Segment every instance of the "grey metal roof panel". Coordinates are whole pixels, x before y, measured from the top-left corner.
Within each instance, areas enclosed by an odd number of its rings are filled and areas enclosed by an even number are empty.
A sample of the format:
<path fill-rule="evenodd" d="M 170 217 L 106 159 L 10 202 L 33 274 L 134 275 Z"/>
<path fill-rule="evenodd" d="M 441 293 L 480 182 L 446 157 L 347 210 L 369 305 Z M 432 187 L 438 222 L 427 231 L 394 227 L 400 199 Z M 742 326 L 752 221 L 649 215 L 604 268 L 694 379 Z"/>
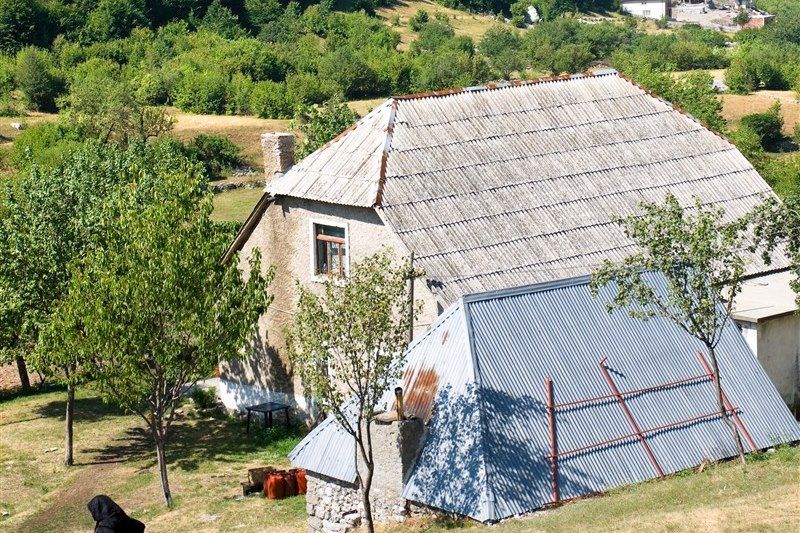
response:
<path fill-rule="evenodd" d="M 524 513 L 550 502 L 549 436 L 545 408 L 545 378 L 553 378 L 557 404 L 611 393 L 598 367 L 601 357 L 608 356 L 608 365 L 620 390 L 629 391 L 705 374 L 695 354 L 700 344 L 666 320 L 638 321 L 621 312 L 607 313 L 604 306 L 608 290 L 596 301 L 589 295 L 586 278 L 468 296 L 454 305 L 462 306 L 470 339 L 468 350 L 450 354 L 448 366 L 473 360 L 474 381 L 460 394 L 443 394 L 436 398 L 436 412 L 446 416 L 431 421 L 432 440 L 426 440 L 403 494 L 410 499 L 485 521 Z M 723 386 L 759 448 L 800 439 L 800 429 L 734 325 L 729 323 L 718 348 Z M 559 481 L 562 499 L 574 497 L 658 476 L 638 440 L 632 438 L 559 459 Z M 665 474 L 691 467 L 706 459 L 715 460 L 736 455 L 729 432 L 717 415 L 651 434 L 646 438 Z M 715 413 L 714 388 L 706 378 L 687 383 L 631 396 L 626 401 L 640 426 L 647 429 Z M 562 452 L 626 435 L 632 431 L 616 399 L 557 410 L 558 448 Z M 485 469 L 484 477 L 476 476 L 472 469 L 480 458 Z M 469 487 L 451 486 L 455 479 L 475 479 Z M 462 426 L 462 420 L 472 421 L 478 410 L 481 423 Z M 429 349 L 425 355 L 433 360 L 439 357 Z M 653 277 L 654 283 L 663 284 L 661 278 Z"/>
<path fill-rule="evenodd" d="M 484 89 L 463 90 L 437 95 L 392 98 L 364 117 L 354 127 L 295 166 L 271 185 L 271 193 L 349 205 L 380 208 L 382 217 L 415 256 L 445 303 L 452 303 L 464 294 L 590 273 L 605 258 L 613 259 L 632 251 L 631 242 L 611 223 L 612 217 L 638 214 L 643 201 L 660 202 L 669 191 L 690 206 L 695 195 L 705 202 L 722 204 L 733 217 L 749 212 L 771 189 L 733 145 L 681 112 L 612 71 L 605 74 Z M 769 268 L 753 254 L 749 274 L 788 267 L 788 260 L 780 254 Z"/>

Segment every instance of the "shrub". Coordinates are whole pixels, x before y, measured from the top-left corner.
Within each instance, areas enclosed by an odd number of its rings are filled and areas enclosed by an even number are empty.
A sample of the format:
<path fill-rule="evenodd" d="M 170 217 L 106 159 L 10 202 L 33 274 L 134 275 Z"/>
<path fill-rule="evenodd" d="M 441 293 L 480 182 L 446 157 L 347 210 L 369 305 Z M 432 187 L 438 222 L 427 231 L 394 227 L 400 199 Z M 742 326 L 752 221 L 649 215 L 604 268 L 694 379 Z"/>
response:
<path fill-rule="evenodd" d="M 15 72 L 15 83 L 23 93 L 27 106 L 34 110 L 52 112 L 56 110 L 55 100 L 63 90 L 64 85 L 53 64 L 51 55 L 47 52 L 33 47 L 29 47 L 22 50 L 17 54 Z"/>
<path fill-rule="evenodd" d="M 429 22 L 429 15 L 427 11 L 423 9 L 419 9 L 416 13 L 409 18 L 409 28 L 413 31 L 417 31 L 421 30 L 423 26 Z"/>
<path fill-rule="evenodd" d="M 212 178 L 218 178 L 223 170 L 233 168 L 241 163 L 239 155 L 241 152 L 241 148 L 226 137 L 215 135 L 197 135 L 186 147 L 186 152 L 189 157 L 201 163 L 209 176 Z"/>
<path fill-rule="evenodd" d="M 207 409 L 215 407 L 217 406 L 216 390 L 214 387 L 202 388 L 198 386 L 194 386 L 191 393 L 191 398 L 195 405 L 199 409 Z"/>
<path fill-rule="evenodd" d="M 289 118 L 293 115 L 295 105 L 287 93 L 285 83 L 266 81 L 262 81 L 254 85 L 251 97 L 250 106 L 253 113 L 262 118 Z"/>
<path fill-rule="evenodd" d="M 184 110 L 202 114 L 221 114 L 225 112 L 225 100 L 228 82 L 224 75 L 218 72 L 210 71 L 190 72 L 186 73 L 173 91 L 172 98 L 177 107 Z"/>
<path fill-rule="evenodd" d="M 784 120 L 780 113 L 780 102 L 776 101 L 767 112 L 747 115 L 741 118 L 741 127 L 750 129 L 759 137 L 762 148 L 768 150 L 774 148 L 783 138 L 783 130 Z"/>
<path fill-rule="evenodd" d="M 82 140 L 76 131 L 63 124 L 56 122 L 43 122 L 24 130 L 15 140 L 11 153 L 11 160 L 17 168 L 21 168 L 32 162 L 47 166 L 56 166 L 66 159 L 76 149 L 81 146 Z"/>
<path fill-rule="evenodd" d="M 226 102 L 226 114 L 246 115 L 252 113 L 251 106 L 251 101 L 253 89 L 255 84 L 250 78 L 239 73 L 235 73 L 227 87 L 225 100 Z"/>
<path fill-rule="evenodd" d="M 302 158 L 311 153 L 335 137 L 351 125 L 358 119 L 358 115 L 353 111 L 339 97 L 334 97 L 321 106 L 304 106 L 299 109 L 293 120 L 293 127 L 301 131 L 304 139 L 298 150 L 298 157 Z"/>
<path fill-rule="evenodd" d="M 311 73 L 305 72 L 298 72 L 287 77 L 286 82 L 286 90 L 288 94 L 292 95 L 292 98 L 300 104 L 322 104 L 336 94 L 338 89 L 335 85 L 328 80 L 322 79 Z"/>
<path fill-rule="evenodd" d="M 755 90 L 758 88 L 758 76 L 748 63 L 740 59 L 735 59 L 727 70 L 725 76 L 725 81 L 730 92 L 738 94 L 746 94 Z"/>
<path fill-rule="evenodd" d="M 99 42 L 126 37 L 130 34 L 131 30 L 137 27 L 145 27 L 149 24 L 145 14 L 145 0 L 99 0 L 94 10 L 90 13 L 82 33 L 85 39 L 92 42 Z"/>

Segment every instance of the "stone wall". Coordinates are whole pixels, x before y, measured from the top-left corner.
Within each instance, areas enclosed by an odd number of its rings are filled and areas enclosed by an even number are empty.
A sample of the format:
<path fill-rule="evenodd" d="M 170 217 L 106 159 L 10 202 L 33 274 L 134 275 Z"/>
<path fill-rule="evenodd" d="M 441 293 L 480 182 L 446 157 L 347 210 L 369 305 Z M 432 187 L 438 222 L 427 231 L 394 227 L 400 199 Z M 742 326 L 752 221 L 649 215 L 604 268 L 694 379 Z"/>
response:
<path fill-rule="evenodd" d="M 406 420 L 401 422 L 383 423 L 375 422 L 372 427 L 373 456 L 375 467 L 370 496 L 374 522 L 403 522 L 410 516 L 428 512 L 423 508 L 413 506 L 402 497 L 403 482 L 414 463 L 424 431 L 423 423 L 418 420 Z M 363 508 L 360 489 L 354 484 L 341 481 L 313 472 L 307 472 L 307 506 L 309 531 L 317 533 L 349 532 L 362 524 Z M 362 464 L 360 470 L 365 474 Z"/>
<path fill-rule="evenodd" d="M 361 497 L 360 492 L 355 484 L 351 484 L 312 472 L 307 472 L 307 487 L 306 502 L 308 517 L 308 531 L 315 533 L 334 533 L 351 531 L 360 525 L 363 507 L 361 503 Z"/>

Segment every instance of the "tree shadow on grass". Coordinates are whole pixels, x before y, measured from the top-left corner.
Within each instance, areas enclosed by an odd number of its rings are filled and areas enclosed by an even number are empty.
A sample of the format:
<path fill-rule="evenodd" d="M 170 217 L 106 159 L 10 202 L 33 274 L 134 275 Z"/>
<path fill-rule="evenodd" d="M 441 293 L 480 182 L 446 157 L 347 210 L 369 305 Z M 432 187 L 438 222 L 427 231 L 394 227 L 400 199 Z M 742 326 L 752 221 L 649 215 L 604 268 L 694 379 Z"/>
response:
<path fill-rule="evenodd" d="M 127 413 L 117 407 L 103 402 L 99 397 L 90 397 L 86 398 L 76 398 L 74 405 L 74 420 L 76 423 L 93 421 L 97 421 L 105 417 L 114 417 L 123 416 Z M 65 416 L 66 396 L 62 399 L 54 400 L 37 407 L 31 411 L 42 417 L 47 417 L 58 418 L 63 420 Z"/>
<path fill-rule="evenodd" d="M 265 455 L 284 458 L 305 433 L 304 428 L 276 426 L 272 428 L 253 427 L 249 436 L 245 432 L 244 421 L 230 418 L 221 414 L 198 419 L 182 418 L 176 420 L 171 429 L 166 448 L 167 461 L 170 466 L 186 471 L 196 471 L 206 462 L 234 464 L 243 463 Z M 156 466 L 155 446 L 149 432 L 142 425 L 130 428 L 123 435 L 101 448 L 87 449 L 86 453 L 95 454 L 97 462 L 143 461 L 142 470 Z"/>

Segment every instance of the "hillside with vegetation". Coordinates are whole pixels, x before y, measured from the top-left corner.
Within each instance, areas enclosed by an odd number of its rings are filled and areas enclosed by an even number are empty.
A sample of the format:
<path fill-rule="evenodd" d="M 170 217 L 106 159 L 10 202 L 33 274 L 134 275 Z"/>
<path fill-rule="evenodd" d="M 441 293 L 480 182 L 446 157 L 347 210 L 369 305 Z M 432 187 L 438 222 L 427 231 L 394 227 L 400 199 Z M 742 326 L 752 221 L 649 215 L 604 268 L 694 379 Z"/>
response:
<path fill-rule="evenodd" d="M 323 130 L 330 136 L 356 116 L 343 111 L 342 102 L 357 100 L 376 101 L 390 95 L 481 84 L 491 81 L 578 72 L 609 65 L 736 141 L 769 181 L 781 191 L 796 190 L 798 159 L 786 123 L 775 140 L 746 122 L 732 131 L 706 70 L 720 69 L 731 94 L 746 94 L 759 90 L 800 91 L 800 4 L 762 0 L 759 5 L 777 15 L 765 29 L 741 31 L 733 35 L 689 25 L 659 28 L 615 12 L 618 6 L 610 0 L 443 0 L 442 5 L 420 0 L 394 3 L 375 0 L 305 2 L 273 0 L 0 0 L 0 116 L 32 126 L 42 114 L 58 113 L 58 117 L 21 133 L 0 127 L 7 145 L 0 147 L 0 172 L 10 173 L 30 161 L 51 164 L 89 138 L 126 145 L 169 134 L 178 138 L 190 156 L 201 161 L 214 179 L 236 167 L 237 146 L 221 138 L 200 138 L 199 145 L 188 135 L 174 135 L 175 113 L 258 117 L 262 119 L 289 120 L 300 134 L 319 106 L 326 104 L 331 121 Z M 531 26 L 526 19 L 527 6 L 534 5 L 543 20 Z M 252 139 L 243 159 L 257 162 Z M 589 21 L 581 12 L 602 13 Z M 686 76 L 669 76 L 673 71 L 690 71 Z M 305 153 L 320 144 L 305 144 Z"/>

